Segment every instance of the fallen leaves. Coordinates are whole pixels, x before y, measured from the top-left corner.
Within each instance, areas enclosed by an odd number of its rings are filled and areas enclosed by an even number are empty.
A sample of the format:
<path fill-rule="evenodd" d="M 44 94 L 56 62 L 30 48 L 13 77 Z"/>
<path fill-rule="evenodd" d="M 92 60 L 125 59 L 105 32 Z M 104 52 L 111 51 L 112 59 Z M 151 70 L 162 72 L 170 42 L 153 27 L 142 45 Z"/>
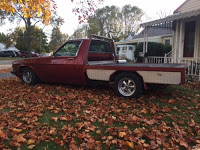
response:
<path fill-rule="evenodd" d="M 188 143 L 184 141 L 180 141 L 180 145 L 186 147 L 184 148 L 188 148 Z"/>
<path fill-rule="evenodd" d="M 6 135 L 1 129 L 0 132 L 0 139 L 4 139 L 2 140 L 6 139 Z"/>
<path fill-rule="evenodd" d="M 124 132 L 119 132 L 119 135 L 117 135 L 121 138 L 122 138 L 127 134 Z"/>
<path fill-rule="evenodd" d="M 35 140 L 33 139 L 29 139 L 27 143 L 29 145 L 36 143 L 35 142 Z"/>
<path fill-rule="evenodd" d="M 22 132 L 22 129 L 13 128 L 12 131 L 15 132 L 19 133 Z"/>
<path fill-rule="evenodd" d="M 41 149 L 47 149 L 49 142 L 59 149 L 67 149 L 66 144 L 72 149 L 152 149 L 191 149 L 200 147 L 200 124 L 199 120 L 200 100 L 199 91 L 190 92 L 193 85 L 196 90 L 200 88 L 194 84 L 188 85 L 171 87 L 161 92 L 155 91 L 146 94 L 138 100 L 133 99 L 127 100 L 114 96 L 111 87 L 94 88 L 66 86 L 50 85 L 42 84 L 34 86 L 29 86 L 16 79 L 0 80 L 0 149 L 12 149 L 13 147 L 20 148 L 25 145 L 29 149 L 33 149 L 41 143 L 47 144 Z M 190 90 L 184 91 L 185 86 Z"/>
<path fill-rule="evenodd" d="M 9 69 L 0 69 L 0 73 L 10 73 L 11 69 L 12 68 L 7 68 Z"/>

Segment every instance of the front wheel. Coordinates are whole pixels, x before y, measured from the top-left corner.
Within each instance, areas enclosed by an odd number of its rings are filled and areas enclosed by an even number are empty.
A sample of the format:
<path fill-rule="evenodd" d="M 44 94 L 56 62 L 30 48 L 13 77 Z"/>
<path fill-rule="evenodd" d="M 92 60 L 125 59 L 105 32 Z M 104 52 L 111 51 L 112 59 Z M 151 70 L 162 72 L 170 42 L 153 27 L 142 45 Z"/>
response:
<path fill-rule="evenodd" d="M 38 83 L 39 81 L 38 77 L 36 75 L 33 71 L 34 70 L 32 70 L 28 68 L 24 68 L 22 71 L 21 76 L 22 81 L 27 84 L 32 85 L 34 85 Z"/>
<path fill-rule="evenodd" d="M 142 94 L 143 90 L 143 83 L 141 79 L 138 75 L 130 73 L 123 73 L 119 74 L 116 78 L 114 82 L 114 89 L 115 93 L 119 96 L 128 97 L 132 97 L 137 98 Z"/>

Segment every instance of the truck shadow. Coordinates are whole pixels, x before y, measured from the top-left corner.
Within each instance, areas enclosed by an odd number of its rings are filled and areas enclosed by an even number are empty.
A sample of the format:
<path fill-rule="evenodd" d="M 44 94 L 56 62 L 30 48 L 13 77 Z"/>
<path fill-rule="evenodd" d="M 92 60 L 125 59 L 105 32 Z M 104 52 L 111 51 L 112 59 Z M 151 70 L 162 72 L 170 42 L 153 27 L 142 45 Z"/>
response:
<path fill-rule="evenodd" d="M 118 97 L 114 92 L 113 84 L 97 85 L 89 85 L 85 86 L 81 85 L 73 85 L 65 84 L 47 83 L 43 83 L 41 84 L 46 84 L 52 86 L 60 86 L 64 88 L 74 89 L 72 90 L 75 91 L 77 90 L 85 93 L 86 94 L 90 94 L 95 95 L 102 96 L 106 98 L 106 97 L 113 98 L 121 100 L 125 100 L 126 101 L 128 100 L 135 101 L 135 99 L 138 103 L 140 100 L 147 99 L 147 100 L 152 97 L 167 97 L 172 94 L 171 93 L 170 86 L 164 87 L 152 87 L 147 90 L 144 90 L 142 95 L 138 98 L 130 98 Z"/>

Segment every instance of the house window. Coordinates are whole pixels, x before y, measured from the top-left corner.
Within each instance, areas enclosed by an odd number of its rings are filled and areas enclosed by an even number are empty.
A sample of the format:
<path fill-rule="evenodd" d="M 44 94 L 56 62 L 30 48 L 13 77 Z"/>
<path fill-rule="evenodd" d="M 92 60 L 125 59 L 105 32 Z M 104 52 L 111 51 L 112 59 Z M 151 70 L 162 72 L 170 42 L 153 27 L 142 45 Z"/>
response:
<path fill-rule="evenodd" d="M 127 50 L 127 47 L 123 47 L 122 51 L 123 50 Z"/>
<path fill-rule="evenodd" d="M 165 45 L 170 46 L 170 39 L 166 39 L 168 40 L 165 40 Z"/>
<path fill-rule="evenodd" d="M 196 21 L 192 21 L 190 22 L 186 22 L 185 25 L 185 31 L 184 46 L 183 57 L 194 57 L 194 49 L 195 39 L 195 35 Z"/>
<path fill-rule="evenodd" d="M 133 47 L 129 47 L 129 50 L 133 50 Z"/>
<path fill-rule="evenodd" d="M 117 54 L 119 54 L 120 48 L 121 47 L 117 47 Z"/>

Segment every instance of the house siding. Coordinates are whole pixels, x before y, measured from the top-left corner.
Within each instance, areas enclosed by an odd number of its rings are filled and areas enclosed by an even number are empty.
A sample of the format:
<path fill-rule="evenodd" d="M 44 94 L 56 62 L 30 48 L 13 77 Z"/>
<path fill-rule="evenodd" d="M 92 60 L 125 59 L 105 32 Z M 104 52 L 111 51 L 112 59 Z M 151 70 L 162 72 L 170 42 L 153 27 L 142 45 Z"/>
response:
<path fill-rule="evenodd" d="M 185 22 L 190 21 L 192 20 L 183 19 L 185 20 L 181 20 L 177 21 L 176 28 L 174 31 L 173 47 L 172 56 L 174 58 L 174 62 L 181 62 L 179 61 L 183 58 L 184 44 L 184 38 L 185 34 L 184 36 L 185 26 Z M 200 57 L 200 18 L 198 17 L 197 17 L 193 20 L 196 20 L 196 30 L 195 39 L 194 54 L 194 58 Z"/>
<path fill-rule="evenodd" d="M 193 11 L 191 10 L 196 10 L 200 9 L 200 0 L 188 0 L 176 10 L 175 13 L 179 12 L 183 13 L 184 12 Z"/>
<path fill-rule="evenodd" d="M 197 57 L 199 57 L 200 59 L 200 20 L 198 18 L 197 27 L 198 25 L 197 30 L 197 45 L 198 53 Z"/>

